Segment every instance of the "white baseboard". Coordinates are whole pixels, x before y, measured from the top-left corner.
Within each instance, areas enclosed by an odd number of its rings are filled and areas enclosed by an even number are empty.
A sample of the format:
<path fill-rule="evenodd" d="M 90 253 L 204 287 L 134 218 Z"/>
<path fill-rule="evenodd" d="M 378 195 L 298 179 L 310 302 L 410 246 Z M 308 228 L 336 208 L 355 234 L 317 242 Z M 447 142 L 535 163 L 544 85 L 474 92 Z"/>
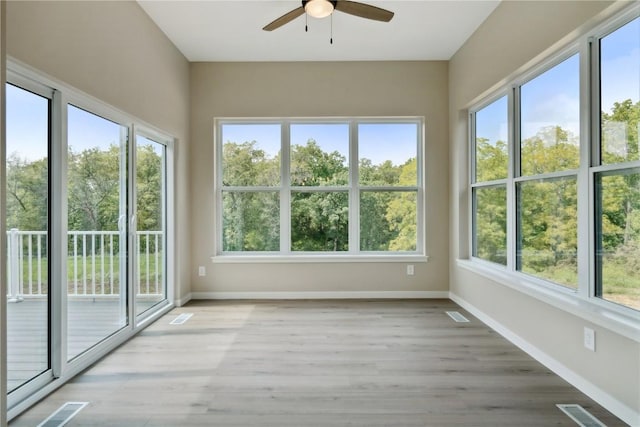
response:
<path fill-rule="evenodd" d="M 640 426 L 640 413 L 621 402 L 600 388 L 530 343 L 462 298 L 450 291 L 449 298 L 493 329 L 505 338 L 541 363 L 546 367 L 607 409 L 625 422 L 632 426 Z"/>
<path fill-rule="evenodd" d="M 231 299 L 279 300 L 312 299 L 436 299 L 449 298 L 449 291 L 340 291 L 280 292 L 224 292 L 212 291 L 210 292 L 192 292 L 190 295 L 192 299 L 218 299 L 222 300 Z"/>
<path fill-rule="evenodd" d="M 192 299 L 192 293 L 188 293 L 188 294 L 179 299 L 174 300 L 174 305 L 177 307 L 181 307 Z"/>

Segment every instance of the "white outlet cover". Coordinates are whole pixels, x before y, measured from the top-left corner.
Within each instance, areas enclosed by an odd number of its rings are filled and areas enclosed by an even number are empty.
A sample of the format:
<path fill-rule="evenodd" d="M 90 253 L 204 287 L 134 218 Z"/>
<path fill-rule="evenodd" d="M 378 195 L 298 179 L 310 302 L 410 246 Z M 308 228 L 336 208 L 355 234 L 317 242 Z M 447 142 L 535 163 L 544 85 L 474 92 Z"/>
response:
<path fill-rule="evenodd" d="M 584 347 L 591 351 L 595 351 L 595 332 L 592 328 L 585 327 L 583 336 L 584 340 Z"/>

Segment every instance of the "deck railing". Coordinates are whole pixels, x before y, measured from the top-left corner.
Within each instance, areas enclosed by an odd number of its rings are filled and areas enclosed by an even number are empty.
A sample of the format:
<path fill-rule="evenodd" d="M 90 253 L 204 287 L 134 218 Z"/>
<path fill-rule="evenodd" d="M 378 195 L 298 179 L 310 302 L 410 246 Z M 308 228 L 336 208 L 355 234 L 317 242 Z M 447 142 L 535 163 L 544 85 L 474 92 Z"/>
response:
<path fill-rule="evenodd" d="M 72 296 L 82 296 L 91 297 L 120 295 L 121 270 L 120 265 L 126 265 L 125 254 L 120 251 L 121 234 L 117 231 L 68 231 L 67 273 L 67 295 Z M 47 231 L 26 231 L 12 229 L 7 232 L 7 275 L 9 300 L 19 300 L 25 297 L 35 297 L 47 295 L 49 283 L 48 277 Z M 137 296 L 157 296 L 163 293 L 164 240 L 162 231 L 138 231 L 136 235 L 137 259 Z"/>

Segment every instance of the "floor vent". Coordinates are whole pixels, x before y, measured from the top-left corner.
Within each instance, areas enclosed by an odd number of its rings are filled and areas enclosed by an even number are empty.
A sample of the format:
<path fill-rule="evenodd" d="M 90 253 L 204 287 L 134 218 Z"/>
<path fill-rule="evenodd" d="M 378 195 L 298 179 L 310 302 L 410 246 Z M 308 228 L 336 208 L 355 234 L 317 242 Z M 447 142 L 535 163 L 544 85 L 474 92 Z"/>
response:
<path fill-rule="evenodd" d="M 37 427 L 61 427 L 65 425 L 78 413 L 89 403 L 87 402 L 67 402 L 41 423 Z"/>
<path fill-rule="evenodd" d="M 445 313 L 455 321 L 460 323 L 469 322 L 469 320 L 464 316 L 458 312 L 456 311 L 448 311 Z"/>
<path fill-rule="evenodd" d="M 581 427 L 606 427 L 606 425 L 604 424 L 587 411 L 581 406 L 577 404 L 557 404 L 556 406 L 561 410 Z"/>
<path fill-rule="evenodd" d="M 193 316 L 193 313 L 182 313 L 172 321 L 169 323 L 172 325 L 180 325 L 185 323 L 189 318 Z"/>

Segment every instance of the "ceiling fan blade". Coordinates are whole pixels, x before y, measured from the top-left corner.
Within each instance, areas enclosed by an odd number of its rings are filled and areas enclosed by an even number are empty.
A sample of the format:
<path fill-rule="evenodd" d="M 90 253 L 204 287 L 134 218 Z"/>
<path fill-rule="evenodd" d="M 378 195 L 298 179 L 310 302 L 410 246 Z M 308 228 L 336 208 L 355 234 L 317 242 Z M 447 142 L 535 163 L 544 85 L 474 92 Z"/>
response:
<path fill-rule="evenodd" d="M 305 13 L 305 9 L 301 6 L 289 12 L 273 21 L 264 27 L 263 26 L 263 30 L 267 31 L 271 31 L 276 29 L 284 25 Z"/>
<path fill-rule="evenodd" d="M 374 6 L 357 2 L 345 0 L 337 0 L 335 7 L 336 10 L 349 14 L 368 19 L 385 22 L 389 22 L 393 18 L 394 14 L 393 12 Z"/>

